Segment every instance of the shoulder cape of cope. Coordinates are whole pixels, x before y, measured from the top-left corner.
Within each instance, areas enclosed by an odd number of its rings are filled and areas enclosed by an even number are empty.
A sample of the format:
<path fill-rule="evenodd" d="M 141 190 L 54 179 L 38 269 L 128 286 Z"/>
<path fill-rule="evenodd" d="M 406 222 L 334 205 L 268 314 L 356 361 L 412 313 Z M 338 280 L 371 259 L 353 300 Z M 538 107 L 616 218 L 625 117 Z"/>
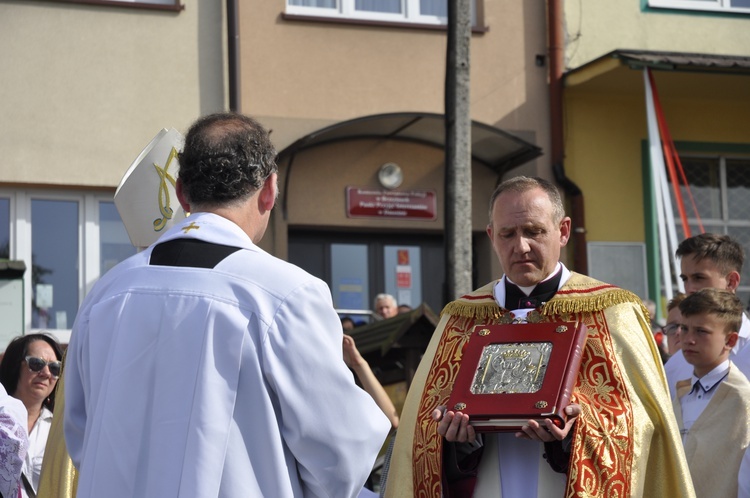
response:
<path fill-rule="evenodd" d="M 612 306 L 630 302 L 641 306 L 647 317 L 648 313 L 640 298 L 632 292 L 578 273 L 572 272 L 569 279 L 549 302 L 545 303 L 541 308 L 540 312 L 544 315 L 560 315 L 568 313 L 594 312 L 601 311 Z M 507 312 L 498 305 L 494 298 L 493 291 L 496 281 L 484 286 L 447 304 L 442 310 L 441 315 L 461 316 L 478 320 L 497 319 Z"/>

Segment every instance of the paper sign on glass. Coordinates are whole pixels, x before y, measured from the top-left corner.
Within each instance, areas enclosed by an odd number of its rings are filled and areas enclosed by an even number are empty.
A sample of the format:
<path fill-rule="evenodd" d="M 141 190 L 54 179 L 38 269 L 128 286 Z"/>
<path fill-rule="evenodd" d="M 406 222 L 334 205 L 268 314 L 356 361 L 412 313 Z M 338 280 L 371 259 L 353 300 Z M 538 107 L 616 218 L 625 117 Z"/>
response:
<path fill-rule="evenodd" d="M 547 417 L 561 428 L 565 423 L 564 409 L 569 403 L 580 366 L 582 350 L 586 339 L 586 325 L 574 322 L 538 323 L 476 326 L 464 349 L 460 367 L 447 407 L 451 411 L 460 411 L 470 416 L 470 422 L 478 432 L 516 432 L 529 420 L 533 419 L 541 422 Z"/>

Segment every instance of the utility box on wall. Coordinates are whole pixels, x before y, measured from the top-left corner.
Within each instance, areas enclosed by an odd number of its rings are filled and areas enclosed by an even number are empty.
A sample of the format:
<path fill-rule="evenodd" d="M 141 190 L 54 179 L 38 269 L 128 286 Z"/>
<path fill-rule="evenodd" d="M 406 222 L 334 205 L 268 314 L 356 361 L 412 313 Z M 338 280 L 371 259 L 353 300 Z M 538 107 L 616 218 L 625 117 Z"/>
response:
<path fill-rule="evenodd" d="M 24 334 L 24 318 L 23 314 L 24 306 L 24 285 L 23 276 L 27 266 L 23 261 L 7 261 L 0 261 L 0 318 L 0 351 L 3 351 L 12 338 Z"/>
<path fill-rule="evenodd" d="M 644 243 L 634 242 L 589 242 L 587 246 L 587 252 L 589 264 L 589 269 L 588 273 L 591 277 L 633 292 L 642 299 L 648 298 L 648 280 L 646 266 L 646 251 Z"/>

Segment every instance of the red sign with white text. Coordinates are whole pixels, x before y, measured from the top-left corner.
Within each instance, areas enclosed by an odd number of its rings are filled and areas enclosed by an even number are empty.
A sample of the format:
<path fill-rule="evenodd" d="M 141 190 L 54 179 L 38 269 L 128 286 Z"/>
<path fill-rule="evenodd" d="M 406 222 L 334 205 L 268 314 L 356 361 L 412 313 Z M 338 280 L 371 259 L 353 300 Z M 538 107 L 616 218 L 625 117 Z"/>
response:
<path fill-rule="evenodd" d="M 412 281 L 411 277 L 412 275 L 411 270 L 411 266 L 407 266 L 397 265 L 396 270 L 396 276 L 397 288 L 402 289 L 408 289 L 412 287 Z"/>
<path fill-rule="evenodd" d="M 347 217 L 367 217 L 418 220 L 437 220 L 437 208 L 436 193 L 432 191 L 408 191 L 400 192 L 352 187 L 346 187 L 347 203 Z"/>

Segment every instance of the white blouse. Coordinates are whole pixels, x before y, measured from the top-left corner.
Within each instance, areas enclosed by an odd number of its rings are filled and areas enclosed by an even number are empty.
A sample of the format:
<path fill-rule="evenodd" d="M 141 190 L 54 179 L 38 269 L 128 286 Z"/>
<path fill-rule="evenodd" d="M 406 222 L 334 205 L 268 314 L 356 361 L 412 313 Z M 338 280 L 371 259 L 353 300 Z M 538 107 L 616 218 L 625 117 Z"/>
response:
<path fill-rule="evenodd" d="M 29 435 L 29 448 L 22 469 L 23 474 L 27 477 L 36 493 L 39 485 L 42 465 L 47 440 L 50 432 L 53 414 L 51 411 L 43 407 L 40 415 Z M 21 489 L 23 498 L 29 498 L 23 485 L 22 484 Z"/>

